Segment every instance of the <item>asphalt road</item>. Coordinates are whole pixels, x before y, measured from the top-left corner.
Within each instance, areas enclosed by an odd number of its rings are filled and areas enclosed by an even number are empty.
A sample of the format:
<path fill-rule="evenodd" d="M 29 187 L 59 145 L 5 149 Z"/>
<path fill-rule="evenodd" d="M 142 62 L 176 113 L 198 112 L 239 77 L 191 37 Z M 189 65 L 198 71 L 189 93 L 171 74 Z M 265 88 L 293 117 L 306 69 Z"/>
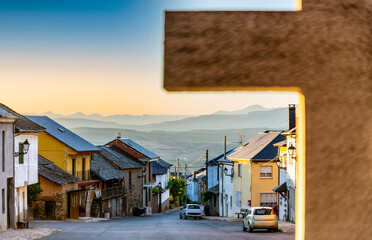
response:
<path fill-rule="evenodd" d="M 29 227 L 40 227 L 61 229 L 62 231 L 42 239 L 65 240 L 69 239 L 86 240 L 94 239 L 101 240 L 121 239 L 136 240 L 148 239 L 155 240 L 159 239 L 170 240 L 176 239 L 181 240 L 200 239 L 204 240 L 233 239 L 269 240 L 284 239 L 295 240 L 295 233 L 268 232 L 264 230 L 251 233 L 243 232 L 241 226 L 241 222 L 230 222 L 214 220 L 209 220 L 179 219 L 179 212 L 174 210 L 169 212 L 161 214 L 157 214 L 147 217 L 130 217 L 114 218 L 108 221 L 104 221 L 96 223 L 65 222 L 57 221 L 32 221 Z"/>

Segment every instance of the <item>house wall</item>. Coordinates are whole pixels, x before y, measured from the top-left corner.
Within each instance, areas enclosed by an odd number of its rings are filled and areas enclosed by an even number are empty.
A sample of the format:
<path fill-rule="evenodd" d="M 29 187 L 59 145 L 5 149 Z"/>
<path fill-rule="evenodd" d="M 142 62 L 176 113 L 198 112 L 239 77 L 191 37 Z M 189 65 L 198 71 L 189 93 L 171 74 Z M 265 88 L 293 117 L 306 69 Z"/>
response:
<path fill-rule="evenodd" d="M 40 185 L 43 191 L 39 197 L 39 201 L 32 203 L 32 214 L 34 219 L 46 219 L 45 204 L 46 201 L 50 201 L 55 202 L 55 220 L 63 220 L 67 218 L 69 209 L 68 208 L 68 196 L 67 192 L 69 191 L 78 190 L 78 183 L 73 183 L 62 185 L 57 184 L 47 179 L 40 175 L 39 174 Z"/>
<path fill-rule="evenodd" d="M 288 192 L 288 202 L 287 200 L 288 205 L 287 212 L 288 216 L 288 220 L 292 222 L 295 222 L 296 210 L 296 190 L 297 182 L 296 163 L 297 165 L 296 159 L 291 157 L 287 150 L 287 176 L 286 181 Z M 291 135 L 287 136 L 287 146 L 294 145 L 292 146 L 296 147 L 296 140 L 295 136 L 289 136 Z"/>
<path fill-rule="evenodd" d="M 217 185 L 218 183 L 218 166 L 216 165 L 208 165 L 208 188 L 212 188 L 212 187 Z"/>
<path fill-rule="evenodd" d="M 282 168 L 287 167 L 287 150 L 286 146 L 281 146 L 283 147 L 279 147 L 279 157 L 281 161 L 281 167 L 282 167 L 279 172 L 279 181 L 278 186 L 286 182 L 287 178 L 287 170 Z M 287 215 L 287 211 L 288 204 L 287 199 L 286 199 L 279 194 L 278 193 L 278 198 L 279 215 L 278 213 L 279 220 L 286 221 Z"/>
<path fill-rule="evenodd" d="M 219 206 L 220 204 L 219 212 L 220 216 L 232 217 L 236 217 L 235 212 L 236 211 L 231 204 L 233 204 L 233 193 L 234 189 L 233 184 L 233 180 L 230 176 L 226 176 L 223 171 L 226 166 L 229 175 L 231 173 L 232 165 L 221 165 L 223 164 L 219 165 L 219 169 L 220 173 L 219 174 L 220 178 L 219 191 Z"/>
<path fill-rule="evenodd" d="M 59 167 L 65 171 L 72 173 L 72 163 L 73 163 L 72 159 L 75 158 L 76 160 L 75 171 L 81 172 L 83 165 L 83 161 L 85 161 L 85 171 L 89 171 L 90 167 L 90 163 L 91 155 L 89 154 L 79 153 L 45 132 L 40 132 L 38 137 L 39 149 L 39 154 L 49 160 L 55 163 Z M 81 175 L 75 175 L 76 176 L 81 178 Z"/>
<path fill-rule="evenodd" d="M 276 164 L 276 162 L 253 162 L 252 165 L 252 207 L 260 206 L 260 193 L 276 193 L 271 190 L 274 188 L 278 185 L 278 168 Z M 271 166 L 272 168 L 272 178 L 260 178 L 260 166 Z"/>
<path fill-rule="evenodd" d="M 38 182 L 38 133 L 22 133 L 15 136 L 14 144 L 15 152 L 19 152 L 19 143 L 23 143 L 27 139 L 30 144 L 28 153 L 24 155 L 24 163 L 22 164 L 19 163 L 19 157 L 15 157 L 15 186 L 16 188 L 33 184 Z"/>
<path fill-rule="evenodd" d="M 14 159 L 14 124 L 13 126 L 14 119 L 6 119 L 0 118 L 0 231 L 6 230 L 8 226 L 7 221 L 7 217 L 9 213 L 10 217 L 10 227 L 15 227 L 15 214 L 13 205 L 8 203 L 8 195 L 10 196 L 9 202 L 14 202 L 14 195 L 13 190 L 8 194 L 8 178 L 14 185 L 13 175 L 14 165 L 13 167 Z M 3 143 L 2 136 L 2 132 L 4 132 L 4 141 Z M 14 186 L 10 186 L 10 190 L 14 188 Z M 11 206 L 10 210 L 7 206 Z M 5 163 L 3 167 L 3 162 Z"/>
<path fill-rule="evenodd" d="M 193 202 L 198 202 L 198 181 L 193 179 L 194 178 L 190 178 L 190 179 L 187 185 L 187 194 L 189 199 Z"/>
<path fill-rule="evenodd" d="M 247 209 L 249 207 L 248 202 L 248 201 L 252 199 L 251 190 L 252 184 L 251 177 L 251 163 L 247 161 L 238 161 L 235 159 L 233 159 L 234 163 L 234 170 L 233 191 L 233 212 L 236 213 L 240 212 L 240 209 L 243 208 Z M 237 206 L 236 199 L 236 191 L 240 191 L 241 200 L 241 204 Z M 238 176 L 238 169 L 240 163 L 241 169 L 241 176 Z"/>
<path fill-rule="evenodd" d="M 154 186 L 157 186 L 159 183 L 160 181 L 162 188 L 166 191 L 161 194 L 162 207 L 162 211 L 168 210 L 169 208 L 169 189 L 166 189 L 168 185 L 169 179 L 169 168 L 167 172 L 168 173 L 161 175 L 155 175 L 155 177 L 154 182 L 155 180 Z M 152 201 L 157 201 L 153 199 L 152 199 Z M 154 206 L 154 202 L 152 205 Z M 154 213 L 154 210 L 153 211 Z"/>
<path fill-rule="evenodd" d="M 120 170 L 128 176 L 124 178 L 125 184 L 125 188 L 128 193 L 127 195 L 128 215 L 132 217 L 133 213 L 134 207 L 141 206 L 143 206 L 143 177 L 142 168 L 138 168 L 136 169 L 132 169 Z M 132 179 L 131 182 L 131 188 L 129 185 L 129 179 L 130 175 Z"/>

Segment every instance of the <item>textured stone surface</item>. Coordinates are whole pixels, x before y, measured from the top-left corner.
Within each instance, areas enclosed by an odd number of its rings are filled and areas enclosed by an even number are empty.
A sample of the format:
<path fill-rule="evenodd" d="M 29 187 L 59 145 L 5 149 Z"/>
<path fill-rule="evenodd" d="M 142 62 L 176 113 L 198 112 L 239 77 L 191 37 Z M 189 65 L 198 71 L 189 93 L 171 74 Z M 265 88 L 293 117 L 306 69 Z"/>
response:
<path fill-rule="evenodd" d="M 306 200 L 305 235 L 306 239 L 369 239 L 372 234 L 371 222 L 372 200 L 371 175 L 372 159 L 372 86 L 371 44 L 372 34 L 371 27 L 372 5 L 371 1 L 344 0 L 340 1 L 305 0 L 301 12 L 165 12 L 165 42 L 164 87 L 168 90 L 224 90 L 277 88 L 290 89 L 300 89 L 306 99 Z"/>

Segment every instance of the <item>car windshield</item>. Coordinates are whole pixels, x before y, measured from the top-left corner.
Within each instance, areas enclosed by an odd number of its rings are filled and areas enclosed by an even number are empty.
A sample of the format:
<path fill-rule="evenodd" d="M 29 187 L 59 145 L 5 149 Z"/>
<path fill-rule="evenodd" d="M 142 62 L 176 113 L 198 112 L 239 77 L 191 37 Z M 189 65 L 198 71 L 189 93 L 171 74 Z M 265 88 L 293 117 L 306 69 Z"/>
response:
<path fill-rule="evenodd" d="M 272 209 L 257 209 L 254 211 L 254 215 L 273 215 L 274 213 Z"/>
<path fill-rule="evenodd" d="M 195 205 L 192 205 L 188 206 L 188 209 L 200 209 L 200 207 Z"/>

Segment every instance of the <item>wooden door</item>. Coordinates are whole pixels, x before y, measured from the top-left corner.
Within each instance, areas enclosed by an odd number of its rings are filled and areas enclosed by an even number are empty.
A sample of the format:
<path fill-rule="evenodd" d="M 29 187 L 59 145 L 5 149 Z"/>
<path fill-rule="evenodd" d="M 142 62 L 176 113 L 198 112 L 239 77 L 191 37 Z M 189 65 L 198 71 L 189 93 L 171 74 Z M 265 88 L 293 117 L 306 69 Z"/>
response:
<path fill-rule="evenodd" d="M 70 218 L 79 218 L 79 207 L 80 193 L 71 193 L 70 196 Z"/>

